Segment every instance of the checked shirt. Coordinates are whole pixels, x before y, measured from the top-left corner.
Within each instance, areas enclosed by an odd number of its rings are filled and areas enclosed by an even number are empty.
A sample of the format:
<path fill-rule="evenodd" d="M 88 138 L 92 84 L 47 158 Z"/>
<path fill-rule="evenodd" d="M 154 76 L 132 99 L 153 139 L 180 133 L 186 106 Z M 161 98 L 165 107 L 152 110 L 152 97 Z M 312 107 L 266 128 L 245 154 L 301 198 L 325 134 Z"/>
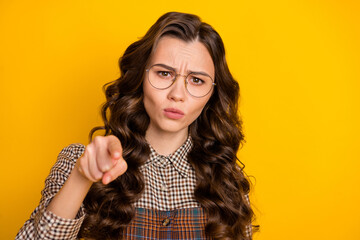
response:
<path fill-rule="evenodd" d="M 124 239 L 210 239 L 205 236 L 206 215 L 203 209 L 194 197 L 194 191 L 196 183 L 195 171 L 187 160 L 187 155 L 192 146 L 192 141 L 190 136 L 184 144 L 172 154 L 165 156 L 159 154 L 150 146 L 150 154 L 149 158 L 144 165 L 139 168 L 145 179 L 145 189 L 141 197 L 135 204 L 135 217 L 123 233 Z M 70 174 L 77 160 L 85 150 L 85 146 L 81 144 L 71 144 L 60 152 L 57 160 L 45 182 L 45 187 L 42 191 L 42 197 L 38 206 L 31 215 L 29 220 L 27 220 L 16 236 L 16 240 L 29 239 L 59 240 L 70 239 L 76 239 L 82 223 L 85 217 L 85 210 L 82 205 L 79 210 L 75 219 L 64 219 L 54 214 L 46 209 L 51 200 L 61 188 Z M 247 230 L 247 234 L 251 237 L 251 227 L 249 223 Z"/>

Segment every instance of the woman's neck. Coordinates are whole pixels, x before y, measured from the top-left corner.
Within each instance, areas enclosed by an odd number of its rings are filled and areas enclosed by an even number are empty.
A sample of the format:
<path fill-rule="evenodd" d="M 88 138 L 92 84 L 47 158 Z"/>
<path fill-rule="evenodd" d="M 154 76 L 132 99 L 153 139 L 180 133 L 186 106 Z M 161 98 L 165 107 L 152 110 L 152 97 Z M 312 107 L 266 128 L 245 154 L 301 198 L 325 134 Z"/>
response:
<path fill-rule="evenodd" d="M 166 156 L 173 153 L 185 142 L 188 137 L 188 129 L 185 129 L 181 131 L 177 132 L 162 132 L 156 131 L 152 128 L 150 126 L 146 132 L 146 133 L 145 137 L 147 141 L 154 149 L 158 154 Z"/>

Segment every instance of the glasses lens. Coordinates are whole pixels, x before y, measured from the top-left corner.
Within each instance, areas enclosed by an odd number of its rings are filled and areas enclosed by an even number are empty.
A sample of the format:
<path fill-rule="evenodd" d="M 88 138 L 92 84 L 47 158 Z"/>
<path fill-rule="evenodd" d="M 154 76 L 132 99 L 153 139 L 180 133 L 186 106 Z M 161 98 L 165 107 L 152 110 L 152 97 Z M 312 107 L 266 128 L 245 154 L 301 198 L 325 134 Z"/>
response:
<path fill-rule="evenodd" d="M 148 72 L 150 73 L 148 75 L 149 81 L 153 87 L 160 89 L 165 89 L 171 86 L 172 83 L 175 78 L 175 72 L 164 67 L 155 65 L 150 68 Z"/>
<path fill-rule="evenodd" d="M 187 89 L 190 94 L 196 97 L 202 97 L 208 94 L 211 90 L 213 86 L 213 81 L 210 77 L 206 75 L 196 74 L 189 74 L 187 78 Z"/>
<path fill-rule="evenodd" d="M 187 90 L 192 96 L 197 97 L 202 97 L 208 94 L 211 90 L 214 84 L 212 79 L 209 75 L 192 73 L 187 76 L 186 81 L 186 86 Z M 172 85 L 176 78 L 176 72 L 167 68 L 157 65 L 153 65 L 148 71 L 148 79 L 151 85 L 155 88 L 160 89 L 164 89 L 168 88 Z"/>

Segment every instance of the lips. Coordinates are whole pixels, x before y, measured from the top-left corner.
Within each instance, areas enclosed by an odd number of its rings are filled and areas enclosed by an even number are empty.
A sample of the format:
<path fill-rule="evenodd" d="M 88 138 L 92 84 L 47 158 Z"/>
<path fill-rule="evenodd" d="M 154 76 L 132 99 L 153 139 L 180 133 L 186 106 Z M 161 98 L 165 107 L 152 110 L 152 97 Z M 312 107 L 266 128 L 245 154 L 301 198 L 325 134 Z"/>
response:
<path fill-rule="evenodd" d="M 167 108 L 163 110 L 165 111 L 164 112 L 165 116 L 171 119 L 179 119 L 183 117 L 184 115 L 184 114 L 181 110 L 174 108 Z"/>

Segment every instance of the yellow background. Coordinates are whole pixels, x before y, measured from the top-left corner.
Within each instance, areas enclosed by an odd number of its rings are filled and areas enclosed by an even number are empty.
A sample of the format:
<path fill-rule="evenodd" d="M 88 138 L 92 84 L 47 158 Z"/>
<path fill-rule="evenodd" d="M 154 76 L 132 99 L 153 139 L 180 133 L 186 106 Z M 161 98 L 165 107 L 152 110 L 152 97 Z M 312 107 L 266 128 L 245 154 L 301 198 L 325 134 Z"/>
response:
<path fill-rule="evenodd" d="M 60 150 L 68 144 L 76 142 L 87 143 L 88 132 L 93 126 L 101 124 L 99 108 L 104 99 L 101 87 L 106 83 L 118 77 L 117 61 L 129 44 L 140 38 L 161 14 L 174 10 L 194 13 L 215 27 L 223 38 L 231 71 L 241 85 L 241 100 L 240 105 L 247 142 L 239 154 L 246 165 L 246 172 L 253 176 L 254 190 L 251 196 L 257 215 L 256 223 L 261 225 L 260 232 L 255 235 L 257 240 L 350 239 L 360 239 L 360 147 L 360 91 L 360 13 L 359 1 L 352 0 L 320 0 L 198 1 L 191 0 L 177 1 L 76 1 L 72 0 L 54 1 L 1 0 L 0 5 L 0 148 L 1 171 L 0 178 L 0 239 L 12 239 L 40 200 L 40 192 L 44 185 L 44 181 Z"/>

